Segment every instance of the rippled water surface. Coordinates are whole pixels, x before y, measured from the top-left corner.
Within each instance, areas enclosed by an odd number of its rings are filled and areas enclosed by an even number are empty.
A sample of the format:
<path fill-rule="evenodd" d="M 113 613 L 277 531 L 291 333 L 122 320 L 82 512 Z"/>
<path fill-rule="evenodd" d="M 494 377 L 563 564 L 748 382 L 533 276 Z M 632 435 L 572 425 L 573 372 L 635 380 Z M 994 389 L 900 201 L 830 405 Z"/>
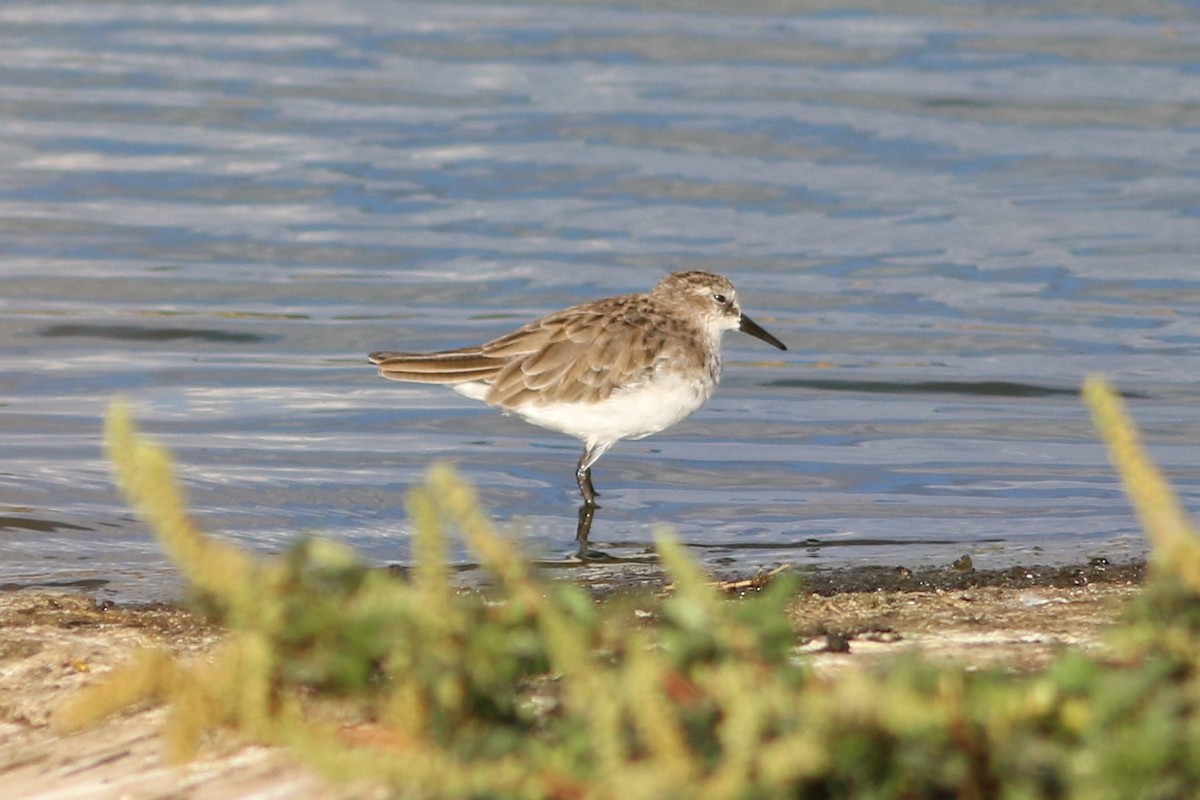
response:
<path fill-rule="evenodd" d="M 981 4 L 898 0 L 867 11 L 861 4 L 713 3 L 552 5 L 431 3 L 40 3 L 0 5 L 0 585 L 78 585 L 127 600 L 176 594 L 174 572 L 116 494 L 100 450 L 100 421 L 112 395 L 129 398 L 143 426 L 171 448 L 203 526 L 267 553 L 306 531 L 346 541 L 379 563 L 408 561 L 410 527 L 401 501 L 434 459 L 451 459 L 478 487 L 491 514 L 514 525 L 546 560 L 573 563 L 578 444 L 439 389 L 381 381 L 363 359 L 370 349 L 445 349 L 491 338 L 537 315 L 590 298 L 647 289 L 667 270 L 701 267 L 730 275 L 749 314 L 791 346 L 784 354 L 739 333 L 727 335 L 725 380 L 707 407 L 665 434 L 616 446 L 594 472 L 603 496 L 592 545 L 618 560 L 642 557 L 658 524 L 672 524 L 707 565 L 745 570 L 777 564 L 944 564 L 967 552 L 980 567 L 1139 556 L 1138 530 L 1075 394 L 1083 375 L 1105 371 L 1122 386 L 1153 450 L 1192 508 L 1200 506 L 1200 395 L 1196 383 L 1200 317 L 1200 13 L 1191 4 L 1078 2 Z"/>

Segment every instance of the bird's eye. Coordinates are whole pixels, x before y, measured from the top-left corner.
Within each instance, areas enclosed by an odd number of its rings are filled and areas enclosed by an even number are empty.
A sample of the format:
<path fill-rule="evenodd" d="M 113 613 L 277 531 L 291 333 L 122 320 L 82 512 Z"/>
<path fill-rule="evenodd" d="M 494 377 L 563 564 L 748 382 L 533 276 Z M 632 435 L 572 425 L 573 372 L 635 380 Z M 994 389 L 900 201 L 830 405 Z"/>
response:
<path fill-rule="evenodd" d="M 727 301 L 727 296 L 718 293 L 713 295 L 714 300 L 717 304 L 724 305 Z"/>

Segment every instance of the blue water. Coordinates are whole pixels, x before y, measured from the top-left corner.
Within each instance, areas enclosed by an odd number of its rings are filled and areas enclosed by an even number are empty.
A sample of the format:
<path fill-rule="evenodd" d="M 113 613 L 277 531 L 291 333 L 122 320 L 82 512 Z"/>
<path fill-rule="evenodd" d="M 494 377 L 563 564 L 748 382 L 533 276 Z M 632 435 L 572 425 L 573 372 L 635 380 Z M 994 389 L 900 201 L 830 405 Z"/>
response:
<path fill-rule="evenodd" d="M 177 596 L 175 573 L 115 492 L 99 443 L 109 398 L 125 396 L 145 429 L 173 449 L 196 516 L 207 529 L 263 552 L 278 552 L 302 532 L 337 538 L 381 564 L 410 558 L 404 496 L 434 460 L 449 459 L 477 486 L 489 512 L 546 561 L 573 564 L 578 444 L 440 389 L 383 382 L 363 360 L 368 350 L 453 348 L 496 336 L 536 316 L 589 298 L 648 289 L 667 270 L 704 268 L 731 276 L 750 316 L 790 345 L 786 354 L 737 333 L 726 336 L 726 377 L 710 405 L 665 434 L 616 446 L 594 470 L 602 498 L 591 545 L 614 559 L 643 559 L 658 525 L 672 525 L 707 566 L 747 572 L 773 565 L 945 564 L 968 552 L 979 567 L 1134 558 L 1146 552 L 1134 520 L 1075 393 L 1085 374 L 1105 372 L 1124 390 L 1152 450 L 1192 509 L 1200 506 L 1200 394 L 1195 379 L 1200 330 L 1200 12 L 1187 4 L 1144 2 L 1130 15 L 1107 3 L 943 4 L 902 0 L 870 6 L 832 3 L 793 12 L 776 3 L 723 4 L 61 3 L 0 6 L 0 586 L 73 585 L 124 600 Z"/>

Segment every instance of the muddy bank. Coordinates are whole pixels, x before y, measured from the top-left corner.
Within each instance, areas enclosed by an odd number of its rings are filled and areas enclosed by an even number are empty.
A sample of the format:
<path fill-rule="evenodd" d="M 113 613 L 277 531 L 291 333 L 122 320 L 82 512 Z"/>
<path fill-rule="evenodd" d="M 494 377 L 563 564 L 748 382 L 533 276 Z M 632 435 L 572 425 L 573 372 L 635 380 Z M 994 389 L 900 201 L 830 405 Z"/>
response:
<path fill-rule="evenodd" d="M 231 798 L 321 798 L 374 796 L 368 787 L 332 788 L 281 750 L 241 743 L 232 734 L 213 738 L 199 760 L 181 766 L 166 763 L 159 732 L 165 711 L 147 708 L 115 718 L 92 730 L 62 736 L 50 724 L 54 708 L 72 693 L 120 663 L 139 647 L 165 647 L 178 654 L 202 656 L 220 640 L 221 632 L 185 609 L 169 606 L 116 607 L 80 594 L 23 591 L 0 593 L 0 796 L 11 798 Z M 853 669 L 915 649 L 934 658 L 952 660 L 970 667 L 997 665 L 1022 671 L 1044 665 L 1065 647 L 1103 648 L 1104 632 L 1137 593 L 1145 569 L 1139 564 L 977 571 L 962 563 L 955 567 L 914 571 L 882 567 L 809 574 L 792 610 L 800 646 L 818 669 Z"/>

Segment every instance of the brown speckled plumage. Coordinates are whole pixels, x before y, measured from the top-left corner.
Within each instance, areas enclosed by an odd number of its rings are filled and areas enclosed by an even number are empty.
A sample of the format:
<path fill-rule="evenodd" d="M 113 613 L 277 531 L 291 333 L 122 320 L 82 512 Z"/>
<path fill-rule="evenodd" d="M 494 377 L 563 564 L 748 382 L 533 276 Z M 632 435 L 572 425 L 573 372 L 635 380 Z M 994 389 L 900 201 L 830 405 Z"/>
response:
<path fill-rule="evenodd" d="M 720 379 L 720 337 L 724 330 L 739 328 L 784 350 L 783 344 L 741 314 L 732 284 L 724 277 L 707 272 L 691 271 L 668 274 L 650 293 L 616 296 L 558 311 L 480 346 L 430 353 L 375 352 L 369 356 L 383 377 L 395 380 L 443 384 L 540 425 L 577 436 L 587 444 L 576 474 L 586 501 L 591 504 L 595 494 L 590 482 L 590 467 L 609 446 L 623 438 L 639 438 L 676 422 L 702 404 Z M 629 419 L 594 418 L 601 410 L 610 410 Z"/>

